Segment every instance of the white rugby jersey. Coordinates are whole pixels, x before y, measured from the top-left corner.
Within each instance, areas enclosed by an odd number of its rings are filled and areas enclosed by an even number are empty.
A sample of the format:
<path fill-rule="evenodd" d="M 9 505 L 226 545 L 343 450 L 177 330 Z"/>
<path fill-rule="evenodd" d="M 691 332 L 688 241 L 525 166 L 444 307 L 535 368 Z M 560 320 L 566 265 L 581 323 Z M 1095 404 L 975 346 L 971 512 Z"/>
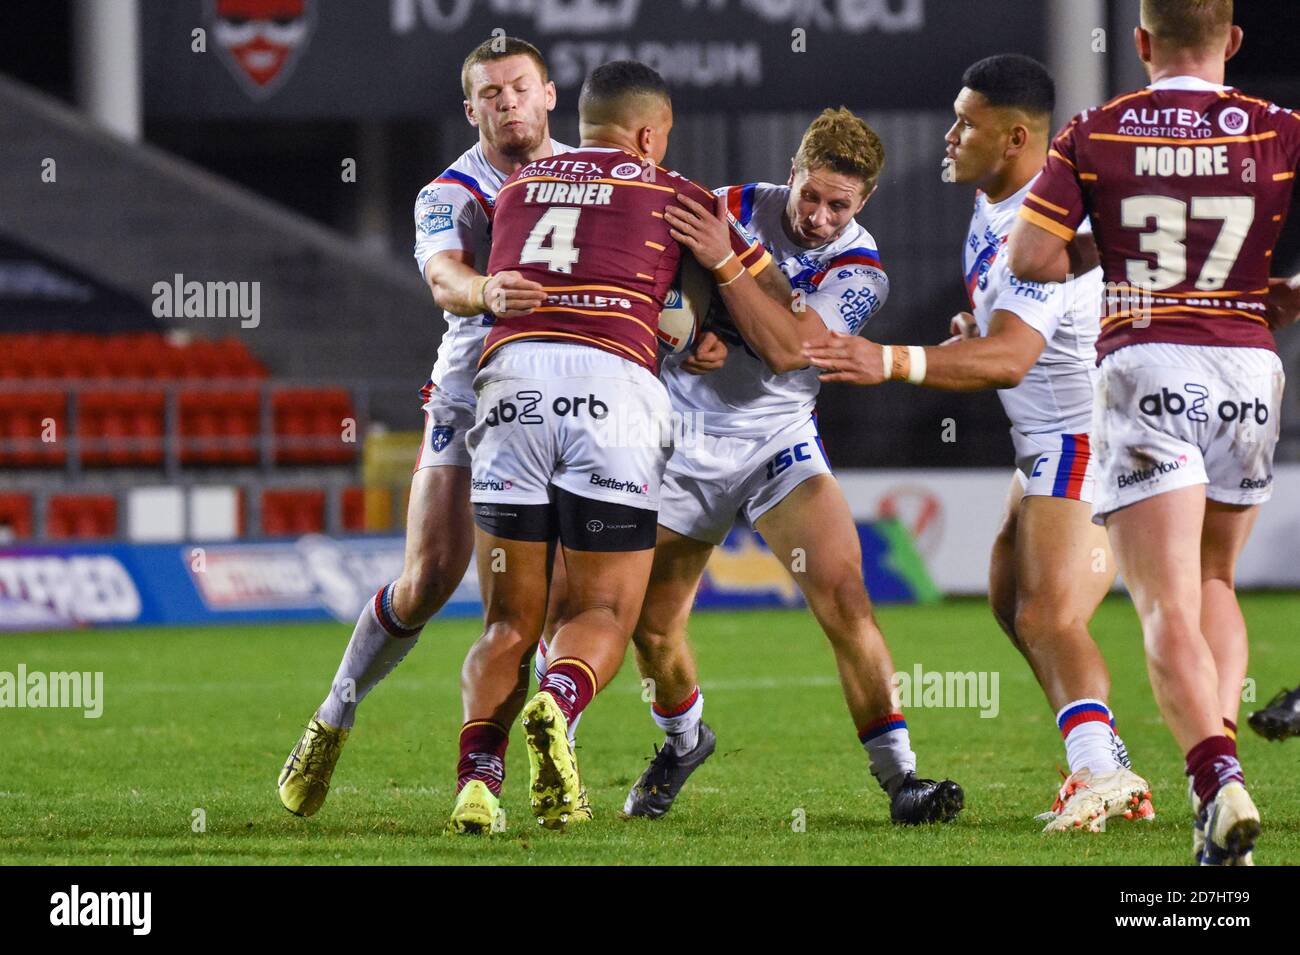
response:
<path fill-rule="evenodd" d="M 473 251 L 475 268 L 486 270 L 491 248 L 491 217 L 497 191 L 509 176 L 488 162 L 480 143 L 476 143 L 419 192 L 414 207 L 416 237 L 414 255 L 422 277 L 428 260 L 436 254 L 451 250 Z M 475 401 L 472 384 L 488 329 L 496 319 L 488 313 L 465 317 L 443 311 L 448 328 L 442 338 L 430 379 L 440 390 L 471 402 Z M 571 147 L 551 139 L 553 153 L 570 152 Z"/>
<path fill-rule="evenodd" d="M 1099 333 L 1103 286 L 1101 267 L 1068 282 L 1047 284 L 1021 281 L 1009 271 L 1005 246 L 1022 202 L 1036 180 L 1032 180 L 1015 194 L 997 203 L 991 203 L 983 193 L 977 194 L 969 232 L 963 248 L 963 267 L 968 295 L 981 335 L 987 335 L 995 309 L 1010 311 L 1044 337 L 1045 349 L 1018 386 L 997 392 L 1013 427 L 1024 434 L 1090 432 L 1094 377 L 1096 373 L 1095 343 Z M 1080 232 L 1091 231 L 1086 219 Z"/>
<path fill-rule="evenodd" d="M 889 287 L 874 238 L 854 220 L 834 241 L 812 250 L 799 247 L 787 236 L 782 225 L 782 215 L 789 197 L 789 186 L 764 183 L 753 183 L 714 190 L 727 198 L 731 215 L 769 250 L 794 289 L 804 292 L 804 301 L 831 330 L 856 335 L 885 302 Z M 707 433 L 753 437 L 768 436 L 811 415 L 820 386 L 818 370 L 812 366 L 783 374 L 774 374 L 731 328 L 718 330 L 730 347 L 724 367 L 703 376 L 692 375 L 680 368 L 689 352 L 664 358 L 661 373 L 676 412 L 702 412 L 701 429 Z"/>

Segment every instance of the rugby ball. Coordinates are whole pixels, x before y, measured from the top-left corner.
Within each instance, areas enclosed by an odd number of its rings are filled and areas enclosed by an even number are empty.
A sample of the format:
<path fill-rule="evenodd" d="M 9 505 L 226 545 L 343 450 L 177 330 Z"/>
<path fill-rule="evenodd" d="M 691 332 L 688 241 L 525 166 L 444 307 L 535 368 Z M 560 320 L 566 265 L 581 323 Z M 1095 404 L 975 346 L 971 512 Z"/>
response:
<path fill-rule="evenodd" d="M 692 256 L 684 254 L 678 271 L 665 296 L 664 306 L 660 313 L 657 332 L 660 350 L 670 354 L 676 354 L 690 349 L 707 320 L 715 289 L 713 278 Z"/>

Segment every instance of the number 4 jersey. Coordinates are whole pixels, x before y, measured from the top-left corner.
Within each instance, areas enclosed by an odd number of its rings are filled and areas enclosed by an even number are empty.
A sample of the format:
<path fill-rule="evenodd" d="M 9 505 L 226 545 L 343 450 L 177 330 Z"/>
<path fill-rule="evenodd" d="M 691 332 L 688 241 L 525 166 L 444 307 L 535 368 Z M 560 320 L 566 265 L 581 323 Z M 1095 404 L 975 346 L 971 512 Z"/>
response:
<path fill-rule="evenodd" d="M 1086 215 L 1093 222 L 1108 288 L 1097 351 L 1099 359 L 1128 344 L 1147 343 L 1274 348 L 1273 338 L 1264 316 L 1272 252 L 1289 205 L 1300 153 L 1300 114 L 1194 77 L 1173 77 L 1079 114 L 1055 140 L 1043 173 L 1027 195 L 1019 216 L 1068 241 Z"/>
<path fill-rule="evenodd" d="M 528 163 L 503 184 L 497 195 L 490 271 L 515 270 L 546 288 L 547 302 L 521 318 L 500 318 L 487 337 L 482 364 L 506 343 L 531 339 L 580 344 L 610 352 L 657 373 L 657 323 L 666 293 L 678 269 L 683 249 L 671 237 L 662 212 L 681 193 L 712 209 L 715 200 L 708 191 L 676 173 L 648 163 L 621 149 L 582 147 L 572 153 Z M 756 275 L 770 262 L 770 254 L 732 220 L 731 247 L 743 265 Z"/>

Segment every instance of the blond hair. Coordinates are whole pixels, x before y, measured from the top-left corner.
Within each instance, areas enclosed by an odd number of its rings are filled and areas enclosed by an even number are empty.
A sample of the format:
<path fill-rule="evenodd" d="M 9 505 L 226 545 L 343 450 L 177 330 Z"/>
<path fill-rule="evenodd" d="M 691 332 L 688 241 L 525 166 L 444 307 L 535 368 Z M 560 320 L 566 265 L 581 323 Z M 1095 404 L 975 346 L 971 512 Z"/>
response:
<path fill-rule="evenodd" d="M 548 82 L 548 70 L 541 52 L 529 42 L 515 37 L 494 37 L 482 42 L 471 51 L 464 60 L 461 73 L 462 87 L 466 99 L 470 99 L 472 94 L 470 72 L 473 67 L 479 64 L 521 55 L 531 58 L 537 66 L 543 83 Z"/>
<path fill-rule="evenodd" d="M 1141 24 L 1152 36 L 1154 40 L 1169 47 L 1196 50 L 1200 50 L 1225 39 L 1233 21 L 1234 7 L 1233 0 L 1141 0 Z"/>
<path fill-rule="evenodd" d="M 883 146 L 878 136 L 867 123 L 842 106 L 838 109 L 825 109 L 806 130 L 794 159 L 794 165 L 801 170 L 823 169 L 863 180 L 863 193 L 871 192 L 883 168 L 885 158 Z"/>

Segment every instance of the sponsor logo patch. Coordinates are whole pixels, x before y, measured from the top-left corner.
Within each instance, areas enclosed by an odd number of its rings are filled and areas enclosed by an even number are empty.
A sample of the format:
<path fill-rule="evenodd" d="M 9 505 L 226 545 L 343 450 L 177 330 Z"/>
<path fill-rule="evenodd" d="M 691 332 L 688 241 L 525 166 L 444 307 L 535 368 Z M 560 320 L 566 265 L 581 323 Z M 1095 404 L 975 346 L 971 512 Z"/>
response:
<path fill-rule="evenodd" d="M 452 212 L 452 205 L 445 203 L 430 204 L 422 210 L 419 222 L 419 229 L 427 236 L 451 229 L 453 225 Z"/>
<path fill-rule="evenodd" d="M 431 437 L 430 441 L 431 447 L 434 452 L 439 452 L 448 446 L 454 436 L 455 428 L 451 426 L 435 426 L 431 431 Z"/>
<path fill-rule="evenodd" d="M 1157 477 L 1180 469 L 1188 463 L 1187 455 L 1180 455 L 1176 460 L 1160 462 L 1148 468 L 1136 469 L 1126 474 L 1119 475 L 1117 479 L 1117 486 L 1122 489 L 1151 480 Z"/>
<path fill-rule="evenodd" d="M 1245 110 L 1234 106 L 1222 110 L 1218 117 L 1218 123 L 1221 130 L 1226 133 L 1234 135 L 1241 133 L 1246 129 L 1249 123 L 1249 115 Z"/>
<path fill-rule="evenodd" d="M 593 473 L 590 477 L 590 484 L 602 488 L 619 492 L 640 495 L 648 494 L 648 483 L 631 480 L 622 480 L 602 476 L 598 473 Z"/>

